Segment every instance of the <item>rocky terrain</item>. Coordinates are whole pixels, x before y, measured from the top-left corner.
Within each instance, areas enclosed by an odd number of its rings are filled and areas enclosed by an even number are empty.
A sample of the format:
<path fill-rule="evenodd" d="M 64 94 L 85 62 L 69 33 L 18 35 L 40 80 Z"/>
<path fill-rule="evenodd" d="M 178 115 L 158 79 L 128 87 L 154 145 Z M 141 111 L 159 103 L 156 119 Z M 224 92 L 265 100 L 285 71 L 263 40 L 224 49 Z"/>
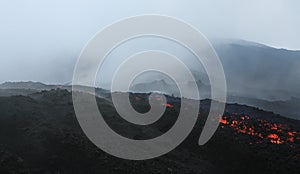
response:
<path fill-rule="evenodd" d="M 92 144 L 82 131 L 77 121 L 72 104 L 72 96 L 69 91 L 62 89 L 43 91 L 23 96 L 0 97 L 0 173 L 131 173 L 292 173 L 300 173 L 300 121 L 290 119 L 246 105 L 228 104 L 220 125 L 216 133 L 210 141 L 202 147 L 197 144 L 210 104 L 210 100 L 202 100 L 197 123 L 189 137 L 176 149 L 161 157 L 144 161 L 129 161 L 110 156 Z M 113 107 L 108 95 L 104 98 L 98 97 L 97 102 L 106 121 L 116 131 L 127 137 L 135 139 L 144 139 L 154 137 L 164 133 L 172 126 L 180 108 L 179 98 L 167 96 L 168 102 L 167 109 L 160 122 L 149 127 L 137 127 L 121 119 Z M 149 109 L 148 100 L 148 94 L 130 94 L 132 104 L 138 111 L 145 112 Z"/>

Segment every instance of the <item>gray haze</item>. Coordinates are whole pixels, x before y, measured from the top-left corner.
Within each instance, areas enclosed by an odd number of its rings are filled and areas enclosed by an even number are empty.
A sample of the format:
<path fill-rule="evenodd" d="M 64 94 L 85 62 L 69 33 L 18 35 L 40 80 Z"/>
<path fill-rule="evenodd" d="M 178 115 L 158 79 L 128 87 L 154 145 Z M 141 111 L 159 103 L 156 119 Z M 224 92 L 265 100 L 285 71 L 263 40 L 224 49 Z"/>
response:
<path fill-rule="evenodd" d="M 147 14 L 151 13 L 168 15 L 180 18 L 194 25 L 212 41 L 220 39 L 235 38 L 254 41 L 276 47 L 292 49 L 300 49 L 299 35 L 300 27 L 300 2 L 296 0 L 292 0 L 288 1 L 284 0 L 252 0 L 247 2 L 238 0 L 219 1 L 215 0 L 204 1 L 196 0 L 187 1 L 171 0 L 167 0 L 163 1 L 159 0 L 143 1 L 139 0 L 125 1 L 107 0 L 108 1 L 88 0 L 67 0 L 63 1 L 57 0 L 46 1 L 34 0 L 23 1 L 11 0 L 9 1 L 0 1 L 0 78 L 0 82 L 9 81 L 29 81 L 27 80 L 40 81 L 46 83 L 65 83 L 71 80 L 74 66 L 77 58 L 81 50 L 89 39 L 99 30 L 117 20 L 134 15 Z M 165 49 L 172 51 L 185 57 L 189 57 L 189 53 L 181 52 L 175 45 L 169 44 Z M 110 71 L 116 66 L 116 62 L 112 61 L 106 64 L 105 68 Z M 142 46 L 131 49 L 131 51 L 147 49 L 147 47 Z M 155 45 L 152 42 L 151 47 L 155 48 L 166 41 L 162 41 Z M 126 48 L 126 44 L 122 49 Z"/>

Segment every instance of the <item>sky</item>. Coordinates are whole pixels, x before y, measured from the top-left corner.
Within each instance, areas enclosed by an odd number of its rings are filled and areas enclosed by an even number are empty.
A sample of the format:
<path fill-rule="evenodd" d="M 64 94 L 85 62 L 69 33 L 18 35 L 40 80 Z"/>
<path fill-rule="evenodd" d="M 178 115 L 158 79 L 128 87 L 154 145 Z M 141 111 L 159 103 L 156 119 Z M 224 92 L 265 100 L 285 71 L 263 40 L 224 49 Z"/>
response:
<path fill-rule="evenodd" d="M 250 0 L 246 1 L 234 0 L 218 1 L 220 0 L 209 0 L 205 1 L 197 0 L 184 1 L 174 0 L 130 0 L 126 1 L 108 0 L 29 0 L 24 1 L 20 0 L 2 0 L 0 3 L 0 82 L 9 81 L 25 81 L 29 80 L 47 83 L 62 83 L 69 82 L 72 77 L 73 69 L 80 52 L 87 42 L 96 32 L 118 20 L 132 16 L 146 14 L 161 14 L 176 17 L 193 25 L 199 29 L 209 40 L 222 39 L 242 39 L 257 42 L 278 48 L 283 48 L 295 50 L 300 50 L 300 1 L 296 0 Z"/>

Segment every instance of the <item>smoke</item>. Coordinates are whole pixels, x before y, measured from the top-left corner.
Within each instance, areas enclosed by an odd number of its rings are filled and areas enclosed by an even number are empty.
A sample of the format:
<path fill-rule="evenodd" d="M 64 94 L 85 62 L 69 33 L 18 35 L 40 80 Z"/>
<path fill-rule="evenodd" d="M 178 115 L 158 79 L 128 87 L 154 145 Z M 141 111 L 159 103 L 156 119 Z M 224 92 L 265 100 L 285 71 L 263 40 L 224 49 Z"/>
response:
<path fill-rule="evenodd" d="M 80 51 L 86 43 L 95 33 L 113 22 L 122 18 L 136 15 L 154 13 L 167 15 L 176 17 L 190 23 L 198 28 L 210 40 L 217 40 L 221 38 L 239 38 L 253 41 L 277 47 L 282 47 L 292 49 L 300 49 L 300 42 L 297 36 L 300 29 L 300 13 L 299 8 L 300 2 L 296 0 L 287 1 L 257 0 L 245 2 L 236 0 L 232 0 L 220 2 L 216 0 L 208 1 L 193 0 L 188 2 L 176 0 L 168 0 L 164 1 L 156 0 L 144 2 L 136 0 L 129 1 L 98 1 L 94 0 L 84 1 L 74 1 L 68 0 L 62 2 L 58 0 L 46 1 L 31 0 L 26 1 L 0 1 L 0 19 L 1 23 L 0 32 L 0 82 L 9 81 L 25 81 L 29 80 L 47 83 L 63 83 L 71 81 L 75 63 Z M 237 62 L 221 49 L 220 54 L 227 72 L 226 74 L 231 85 L 230 89 L 243 93 L 250 90 L 246 87 L 268 89 L 275 91 L 290 89 L 296 93 L 299 70 L 299 64 L 294 62 L 297 56 L 292 57 L 290 62 L 285 62 L 288 55 L 277 55 L 278 51 L 269 57 L 283 57 L 276 61 L 274 66 L 268 66 L 268 62 L 274 62 L 274 60 L 265 61 L 265 53 L 253 50 L 245 55 L 238 51 L 235 56 L 243 59 L 244 56 L 248 57 L 249 62 L 241 61 Z M 115 57 L 105 64 L 103 72 L 99 72 L 99 78 L 104 78 L 103 83 L 109 83 L 109 76 L 123 58 L 135 51 L 152 48 L 163 48 L 180 57 L 192 68 L 196 70 L 201 69 L 201 65 L 191 61 L 191 54 L 171 43 L 152 40 L 139 47 L 130 46 L 111 57 Z M 253 60 L 249 57 L 257 56 L 257 60 Z M 246 69 L 245 76 L 241 75 Z"/>

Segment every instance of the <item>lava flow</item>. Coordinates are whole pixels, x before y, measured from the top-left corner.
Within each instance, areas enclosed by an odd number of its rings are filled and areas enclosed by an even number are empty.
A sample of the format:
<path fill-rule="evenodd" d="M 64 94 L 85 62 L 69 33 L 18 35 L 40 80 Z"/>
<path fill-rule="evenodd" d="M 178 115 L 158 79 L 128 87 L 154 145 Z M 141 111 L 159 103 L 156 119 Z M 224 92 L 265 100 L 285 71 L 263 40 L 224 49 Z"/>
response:
<path fill-rule="evenodd" d="M 245 134 L 253 137 L 257 137 L 258 138 L 256 143 L 258 144 L 259 143 L 268 142 L 279 145 L 284 144 L 290 144 L 296 143 L 298 144 L 300 140 L 300 132 L 291 129 L 290 126 L 284 124 L 272 123 L 269 121 L 263 119 L 259 119 L 251 118 L 250 116 L 246 115 L 239 116 L 233 115 L 235 116 L 224 116 L 224 117 L 220 119 L 221 127 L 223 129 L 226 127 L 233 129 L 236 133 L 241 134 Z M 252 140 L 249 144 L 253 144 Z"/>

